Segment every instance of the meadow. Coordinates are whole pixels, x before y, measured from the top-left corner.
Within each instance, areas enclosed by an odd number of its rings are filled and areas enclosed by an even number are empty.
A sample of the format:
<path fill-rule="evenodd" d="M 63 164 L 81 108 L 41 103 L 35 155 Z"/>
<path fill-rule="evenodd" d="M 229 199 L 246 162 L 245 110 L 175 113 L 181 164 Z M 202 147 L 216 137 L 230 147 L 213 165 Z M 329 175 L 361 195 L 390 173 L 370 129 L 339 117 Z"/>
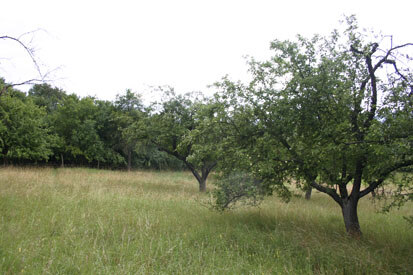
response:
<path fill-rule="evenodd" d="M 77 168 L 0 168 L 0 274 L 237 274 L 413 274 L 413 229 L 402 217 L 411 214 L 412 203 L 387 215 L 376 212 L 379 207 L 368 198 L 360 201 L 359 216 L 364 238 L 355 241 L 346 235 L 339 207 L 324 194 L 314 192 L 311 201 L 296 196 L 287 205 L 276 197 L 267 198 L 259 208 L 243 207 L 223 213 L 214 212 L 204 205 L 209 199 L 209 194 L 200 194 L 195 179 L 188 172 L 111 171 Z"/>

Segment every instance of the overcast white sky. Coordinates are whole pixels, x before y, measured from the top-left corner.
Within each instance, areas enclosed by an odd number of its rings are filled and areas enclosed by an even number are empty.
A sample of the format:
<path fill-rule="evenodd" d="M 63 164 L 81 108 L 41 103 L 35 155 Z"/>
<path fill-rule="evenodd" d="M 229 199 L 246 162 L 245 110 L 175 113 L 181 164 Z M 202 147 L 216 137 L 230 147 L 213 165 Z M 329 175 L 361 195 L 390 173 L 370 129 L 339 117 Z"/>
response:
<path fill-rule="evenodd" d="M 42 63 L 42 70 L 46 71 L 61 67 L 52 76 L 54 85 L 81 96 L 91 95 L 103 99 L 113 100 L 117 94 L 129 88 L 137 92 L 148 93 L 150 86 L 171 85 L 179 92 L 206 91 L 206 87 L 228 73 L 233 79 L 245 79 L 247 67 L 243 56 L 248 55 L 261 59 L 269 55 L 269 44 L 271 40 L 293 38 L 297 33 L 309 36 L 315 33 L 325 34 L 337 26 L 343 14 L 356 14 L 361 26 L 394 35 L 396 43 L 413 42 L 413 0 L 381 0 L 311 1 L 289 0 L 280 1 L 254 0 L 210 0 L 206 1 L 190 0 L 144 0 L 128 1 L 124 0 L 108 1 L 4 0 L 1 5 L 0 35 L 18 36 L 31 30 L 44 29 L 35 34 L 31 43 L 37 50 L 36 54 Z M 10 42 L 0 41 L 0 75 L 12 83 L 31 78 L 36 72 L 24 53 Z"/>

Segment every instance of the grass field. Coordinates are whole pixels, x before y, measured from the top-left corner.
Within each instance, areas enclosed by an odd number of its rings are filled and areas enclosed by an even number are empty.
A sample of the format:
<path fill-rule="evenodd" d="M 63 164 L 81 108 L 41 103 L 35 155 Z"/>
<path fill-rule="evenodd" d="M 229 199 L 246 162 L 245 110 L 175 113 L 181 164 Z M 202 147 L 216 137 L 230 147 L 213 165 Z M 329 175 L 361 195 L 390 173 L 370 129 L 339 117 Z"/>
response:
<path fill-rule="evenodd" d="M 368 198 L 360 202 L 359 217 L 364 235 L 361 241 L 351 240 L 345 233 L 340 210 L 331 199 L 322 194 L 315 193 L 311 201 L 295 197 L 288 205 L 275 198 L 269 198 L 258 208 L 243 208 L 222 214 L 210 210 L 201 203 L 209 198 L 207 194 L 199 194 L 195 180 L 189 173 L 177 172 L 120 172 L 86 169 L 36 169 L 2 168 L 0 172 L 0 274 L 159 274 L 375 274 L 413 274 L 413 230 L 401 217 L 410 214 L 411 204 L 398 211 L 394 211 L 387 215 L 376 213 L 376 208 Z"/>

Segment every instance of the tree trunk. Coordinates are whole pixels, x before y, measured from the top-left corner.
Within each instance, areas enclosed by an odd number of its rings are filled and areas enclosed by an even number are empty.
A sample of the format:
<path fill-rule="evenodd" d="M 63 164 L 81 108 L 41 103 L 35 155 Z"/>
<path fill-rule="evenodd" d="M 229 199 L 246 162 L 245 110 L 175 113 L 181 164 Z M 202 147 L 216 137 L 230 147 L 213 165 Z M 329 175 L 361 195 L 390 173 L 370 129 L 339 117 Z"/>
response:
<path fill-rule="evenodd" d="M 100 160 L 98 160 L 97 163 L 97 169 L 100 169 Z"/>
<path fill-rule="evenodd" d="M 199 183 L 199 191 L 202 192 L 206 192 L 206 179 L 202 178 L 201 177 L 201 181 Z"/>
<path fill-rule="evenodd" d="M 3 159 L 3 164 L 5 168 L 8 164 L 8 160 L 7 156 L 8 150 L 5 146 L 2 151 Z"/>
<path fill-rule="evenodd" d="M 199 182 L 199 191 L 202 192 L 206 192 L 206 184 L 207 178 L 211 170 L 215 165 L 214 163 L 213 165 L 208 167 L 206 164 L 202 169 L 201 180 Z"/>
<path fill-rule="evenodd" d="M 211 165 L 204 165 L 201 170 L 201 174 L 197 171 L 193 165 L 184 160 L 184 164 L 185 163 L 187 167 L 192 173 L 197 180 L 199 184 L 199 191 L 202 192 L 206 192 L 206 186 L 207 178 L 212 169 L 215 167 L 216 163 L 212 163 Z"/>
<path fill-rule="evenodd" d="M 199 191 L 201 192 L 205 192 L 206 190 L 206 181 L 208 174 L 204 174 L 206 173 L 202 172 L 202 175 L 200 175 L 193 166 L 187 163 L 186 163 L 188 168 L 189 168 L 194 176 L 197 180 L 199 184 Z"/>
<path fill-rule="evenodd" d="M 343 200 L 342 208 L 342 212 L 346 230 L 351 236 L 356 238 L 360 238 L 362 234 L 360 227 L 357 213 L 357 209 L 358 201 L 357 199 L 350 198 L 346 200 Z"/>
<path fill-rule="evenodd" d="M 311 198 L 312 191 L 312 187 L 310 185 L 306 190 L 305 194 L 305 198 L 306 200 L 310 200 Z"/>
<path fill-rule="evenodd" d="M 128 171 L 131 171 L 131 157 L 132 153 L 130 149 L 128 151 Z"/>
<path fill-rule="evenodd" d="M 64 165 L 64 159 L 63 154 L 60 154 L 61 158 L 61 166 L 63 169 Z"/>

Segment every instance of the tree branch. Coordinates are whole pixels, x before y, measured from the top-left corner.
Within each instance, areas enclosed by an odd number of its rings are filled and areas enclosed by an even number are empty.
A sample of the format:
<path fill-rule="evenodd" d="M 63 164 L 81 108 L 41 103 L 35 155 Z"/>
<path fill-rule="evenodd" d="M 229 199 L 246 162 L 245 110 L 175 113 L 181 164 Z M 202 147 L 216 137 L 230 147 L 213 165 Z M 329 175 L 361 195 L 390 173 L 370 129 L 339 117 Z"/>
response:
<path fill-rule="evenodd" d="M 166 148 L 159 144 L 155 141 L 153 140 L 149 140 L 161 151 L 166 152 L 166 153 L 174 156 L 178 159 L 182 161 L 186 162 L 186 158 L 183 156 L 182 156 L 176 152 L 174 151 L 172 151 Z"/>
<path fill-rule="evenodd" d="M 375 67 L 373 67 L 372 62 L 372 56 L 376 51 L 378 47 L 378 43 L 374 43 L 371 52 L 365 56 L 365 59 L 367 66 L 369 76 L 368 77 L 370 81 L 371 91 L 372 89 L 371 101 L 370 110 L 367 118 L 365 122 L 364 123 L 364 131 L 369 128 L 374 117 L 376 113 L 377 105 L 377 83 L 375 73 L 378 64 L 377 63 Z"/>
<path fill-rule="evenodd" d="M 335 189 L 327 187 L 321 185 L 316 183 L 316 181 L 312 181 L 311 183 L 310 181 L 310 186 L 313 187 L 319 191 L 323 193 L 327 194 L 331 197 L 341 206 L 342 206 L 342 200 L 338 194 L 337 193 Z"/>
<path fill-rule="evenodd" d="M 359 193 L 359 198 L 361 198 L 365 196 L 371 192 L 381 184 L 382 184 L 389 174 L 401 168 L 406 167 L 413 165 L 413 159 L 409 160 L 397 163 L 392 166 L 391 166 L 380 174 L 380 177 L 375 181 L 368 184 L 370 185 Z"/>
<path fill-rule="evenodd" d="M 408 83 L 409 83 L 409 80 L 400 72 L 398 68 L 395 60 L 387 60 L 383 63 L 390 64 L 392 64 L 397 74 L 404 80 Z M 412 84 L 408 84 L 408 85 L 410 88 L 410 92 L 409 96 L 413 96 L 413 86 Z"/>
<path fill-rule="evenodd" d="M 401 77 L 407 82 L 409 82 L 405 76 L 399 71 L 394 60 L 390 60 L 388 59 L 392 52 L 399 49 L 409 46 L 413 46 L 413 43 L 408 43 L 390 48 L 382 58 L 373 66 L 372 61 L 372 56 L 377 50 L 379 45 L 377 43 L 373 43 L 370 52 L 366 54 L 366 53 L 357 49 L 351 44 L 350 49 L 353 53 L 360 55 L 364 55 L 367 64 L 369 76 L 366 79 L 362 81 L 360 88 L 360 92 L 363 92 L 367 86 L 367 85 L 370 80 L 372 89 L 371 108 L 368 117 L 364 124 L 364 128 L 368 128 L 375 115 L 376 110 L 377 106 L 377 87 L 376 78 L 375 74 L 376 70 L 386 63 L 393 64 L 397 74 Z M 358 132 L 357 119 L 358 114 L 360 110 L 361 111 L 358 107 L 358 103 L 352 118 L 354 132 Z M 411 90 L 410 95 L 413 95 L 413 85 L 409 85 Z"/>
<path fill-rule="evenodd" d="M 6 82 L 3 87 L 0 91 L 0 96 L 4 93 L 5 93 L 7 89 L 15 86 L 19 86 L 28 84 L 32 84 L 38 82 L 43 82 L 43 80 L 37 79 L 29 79 L 31 80 L 27 80 L 19 83 L 6 84 Z"/>
<path fill-rule="evenodd" d="M 24 49 L 31 59 L 39 75 L 42 80 L 44 79 L 44 77 L 42 73 L 37 61 L 34 55 L 34 51 L 23 43 L 20 39 L 13 37 L 5 35 L 6 36 L 0 36 L 0 39 L 9 40 L 11 40 L 19 44 Z"/>

